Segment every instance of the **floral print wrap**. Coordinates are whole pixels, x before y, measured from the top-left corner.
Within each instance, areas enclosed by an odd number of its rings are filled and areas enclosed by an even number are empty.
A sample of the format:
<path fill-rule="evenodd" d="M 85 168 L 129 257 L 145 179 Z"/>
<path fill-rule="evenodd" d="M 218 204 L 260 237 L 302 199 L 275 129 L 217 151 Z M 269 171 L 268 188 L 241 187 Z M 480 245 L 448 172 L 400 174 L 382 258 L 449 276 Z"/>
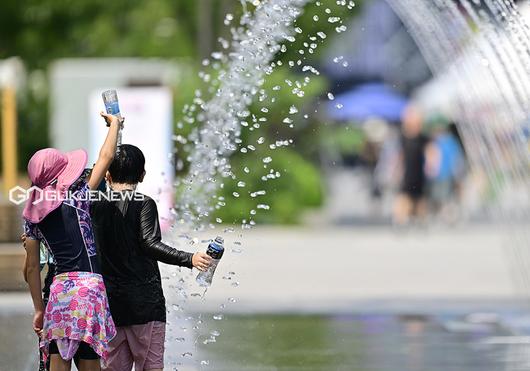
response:
<path fill-rule="evenodd" d="M 108 352 L 108 343 L 116 335 L 116 329 L 111 316 L 105 288 L 102 275 L 89 272 L 70 272 L 56 275 L 50 288 L 50 296 L 45 312 L 43 333 L 40 345 L 46 358 L 48 357 L 48 349 L 50 341 L 55 340 L 62 358 L 69 361 L 75 354 L 81 341 L 87 343 L 101 358 L 106 359 Z"/>

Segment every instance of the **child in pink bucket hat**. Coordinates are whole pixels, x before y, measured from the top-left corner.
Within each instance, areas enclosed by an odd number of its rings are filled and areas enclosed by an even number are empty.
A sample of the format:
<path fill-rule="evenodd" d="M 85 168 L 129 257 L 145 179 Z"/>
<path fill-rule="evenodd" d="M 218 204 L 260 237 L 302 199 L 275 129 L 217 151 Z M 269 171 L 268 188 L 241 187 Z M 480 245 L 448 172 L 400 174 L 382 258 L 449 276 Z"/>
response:
<path fill-rule="evenodd" d="M 107 296 L 100 269 L 89 211 L 90 203 L 90 191 L 97 189 L 104 177 L 115 155 L 119 128 L 122 124 L 117 117 L 101 112 L 102 116 L 111 127 L 92 171 L 85 170 L 88 156 L 83 149 L 65 153 L 52 148 L 43 149 L 35 153 L 28 163 L 28 173 L 33 186 L 23 212 L 27 257 L 26 273 L 35 311 L 33 322 L 34 331 L 41 337 L 40 345 L 45 358 L 50 356 L 50 370 L 70 370 L 73 356 L 79 359 L 79 371 L 100 370 L 100 358 L 107 358 L 109 341 L 115 336 L 116 330 L 110 314 Z M 55 275 L 51 284 L 48 304 L 44 307 L 41 290 L 39 247 L 41 241 L 53 257 L 55 265 Z"/>

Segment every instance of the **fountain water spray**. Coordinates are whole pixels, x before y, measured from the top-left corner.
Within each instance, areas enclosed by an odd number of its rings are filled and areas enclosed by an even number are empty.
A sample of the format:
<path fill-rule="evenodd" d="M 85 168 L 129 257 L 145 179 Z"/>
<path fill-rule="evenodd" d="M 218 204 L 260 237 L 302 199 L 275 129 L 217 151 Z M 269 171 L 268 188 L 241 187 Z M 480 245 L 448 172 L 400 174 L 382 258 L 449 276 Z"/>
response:
<path fill-rule="evenodd" d="M 419 0 L 388 0 L 390 4 L 406 25 L 436 77 L 433 87 L 451 86 L 452 90 L 445 95 L 450 99 L 444 105 L 451 107 L 451 116 L 456 121 L 474 171 L 485 174 L 496 198 L 490 210 L 495 220 L 509 225 L 514 228 L 507 252 L 517 282 L 526 297 L 530 292 L 530 236 L 528 230 L 530 215 L 530 161 L 529 138 L 530 100 L 530 30 L 513 0 L 501 1 L 437 0 L 430 2 Z"/>
<path fill-rule="evenodd" d="M 190 154 L 186 160 L 189 164 L 188 176 L 175 186 L 183 189 L 177 200 L 176 211 L 179 224 L 199 230 L 205 229 L 217 198 L 217 191 L 222 185 L 222 179 L 228 177 L 235 178 L 228 157 L 239 147 L 242 121 L 251 121 L 254 126 L 264 122 L 251 114 L 248 108 L 257 95 L 266 95 L 262 88 L 266 76 L 273 72 L 272 60 L 282 48 L 281 43 L 294 41 L 294 24 L 308 0 L 276 0 L 272 1 L 251 1 L 255 8 L 252 13 L 246 9 L 246 1 L 242 1 L 244 12 L 238 26 L 232 29 L 232 43 L 220 40 L 224 50 L 231 48 L 227 53 L 216 52 L 212 54 L 212 61 L 206 60 L 203 65 L 212 67 L 217 76 L 213 79 L 207 74 L 201 72 L 201 76 L 213 90 L 206 93 L 213 95 L 207 102 L 202 92 L 196 91 L 194 101 L 189 105 L 185 106 L 183 122 L 178 123 L 179 128 L 186 124 L 197 124 L 196 128 L 183 142 L 190 144 Z M 177 286 L 173 286 L 179 294 L 179 303 L 185 302 L 188 297 L 186 292 L 185 281 L 181 280 Z M 169 355 L 169 363 L 179 364 L 186 358 L 192 356 L 192 352 L 186 351 L 181 353 L 182 357 L 174 358 L 174 353 Z M 198 329 L 202 323 L 200 314 L 196 320 L 187 316 L 184 320 L 195 320 L 194 329 Z M 211 335 L 204 343 L 214 342 L 219 333 L 213 330 Z M 178 320 L 183 306 L 179 306 L 170 320 Z M 214 314 L 213 320 L 222 320 L 223 314 Z M 236 298 L 230 297 L 227 302 L 232 303 L 236 302 Z M 227 16 L 225 24 L 232 20 L 233 16 Z M 191 241 L 195 240 L 187 235 L 183 236 Z M 253 193 L 257 195 L 263 192 L 259 190 Z M 235 273 L 229 272 L 230 280 Z M 237 287 L 238 282 L 233 282 L 232 286 Z M 187 331 L 187 325 L 180 330 Z M 221 304 L 220 310 L 224 308 L 225 304 Z M 280 142 L 278 146 L 286 145 Z"/>
<path fill-rule="evenodd" d="M 280 50 L 280 43 L 286 40 L 293 40 L 293 23 L 301 13 L 308 0 L 277 0 L 264 2 L 254 1 L 257 5 L 253 14 L 247 11 L 243 14 L 239 26 L 232 29 L 231 51 L 226 54 L 218 52 L 212 54 L 214 68 L 218 68 L 218 75 L 210 85 L 215 87 L 214 97 L 207 102 L 202 99 L 202 93 L 197 92 L 193 104 L 185 110 L 187 114 L 183 121 L 192 122 L 198 121 L 197 127 L 187 140 L 194 146 L 189 159 L 189 174 L 182 182 L 184 189 L 179 198 L 177 210 L 181 219 L 196 226 L 207 220 L 213 210 L 213 202 L 223 177 L 234 177 L 229 161 L 228 156 L 237 149 L 237 143 L 241 133 L 241 121 L 248 119 L 251 115 L 248 108 L 264 83 L 266 75 L 272 73 L 271 61 Z M 201 111 L 195 115 L 196 110 Z"/>

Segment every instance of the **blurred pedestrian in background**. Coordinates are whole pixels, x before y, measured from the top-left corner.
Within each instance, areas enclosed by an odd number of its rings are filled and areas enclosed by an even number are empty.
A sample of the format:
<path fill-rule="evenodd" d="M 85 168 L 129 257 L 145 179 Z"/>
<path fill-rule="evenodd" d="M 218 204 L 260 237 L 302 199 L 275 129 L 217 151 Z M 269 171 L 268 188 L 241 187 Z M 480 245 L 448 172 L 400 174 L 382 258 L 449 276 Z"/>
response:
<path fill-rule="evenodd" d="M 400 143 L 401 147 L 398 164 L 400 171 L 400 186 L 399 193 L 395 202 L 393 220 L 396 225 L 407 225 L 413 218 L 420 222 L 424 217 L 426 212 L 425 191 L 426 179 L 424 171 L 425 159 L 425 150 L 429 139 L 422 133 L 423 125 L 423 118 L 422 114 L 418 108 L 411 104 L 404 111 L 402 117 L 402 123 Z"/>
<path fill-rule="evenodd" d="M 382 195 L 384 183 L 378 176 L 376 169 L 381 156 L 382 148 L 389 131 L 387 122 L 382 119 L 373 118 L 366 121 L 363 128 L 365 139 L 360 155 L 370 174 L 370 196 L 374 202 L 379 201 Z"/>
<path fill-rule="evenodd" d="M 463 151 L 458 139 L 450 130 L 450 125 L 442 116 L 437 116 L 430 120 L 429 126 L 432 132 L 432 139 L 427 146 L 426 151 L 426 161 L 425 170 L 429 183 L 429 199 L 432 212 L 446 222 L 453 222 L 456 220 L 458 211 L 459 189 L 465 173 L 465 164 Z"/>

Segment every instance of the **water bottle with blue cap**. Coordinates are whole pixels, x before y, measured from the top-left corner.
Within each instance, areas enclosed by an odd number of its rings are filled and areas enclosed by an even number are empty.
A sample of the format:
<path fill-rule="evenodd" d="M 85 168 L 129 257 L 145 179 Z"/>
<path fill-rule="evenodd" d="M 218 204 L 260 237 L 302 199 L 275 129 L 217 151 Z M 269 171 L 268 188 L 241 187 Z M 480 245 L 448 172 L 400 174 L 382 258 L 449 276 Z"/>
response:
<path fill-rule="evenodd" d="M 224 239 L 218 235 L 213 242 L 210 243 L 207 249 L 206 254 L 210 256 L 212 260 L 207 270 L 199 273 L 196 279 L 200 286 L 207 287 L 211 285 L 214 273 L 219 262 L 223 255 L 224 251 Z"/>
<path fill-rule="evenodd" d="M 117 93 L 116 90 L 107 90 L 102 93 L 102 96 L 107 114 L 111 114 L 117 117 L 120 121 L 120 123 L 123 121 L 120 111 Z M 120 124 L 120 128 L 118 132 L 117 147 L 117 151 L 119 151 L 119 147 L 122 142 L 122 125 Z M 106 125 L 109 126 L 109 124 Z"/>

